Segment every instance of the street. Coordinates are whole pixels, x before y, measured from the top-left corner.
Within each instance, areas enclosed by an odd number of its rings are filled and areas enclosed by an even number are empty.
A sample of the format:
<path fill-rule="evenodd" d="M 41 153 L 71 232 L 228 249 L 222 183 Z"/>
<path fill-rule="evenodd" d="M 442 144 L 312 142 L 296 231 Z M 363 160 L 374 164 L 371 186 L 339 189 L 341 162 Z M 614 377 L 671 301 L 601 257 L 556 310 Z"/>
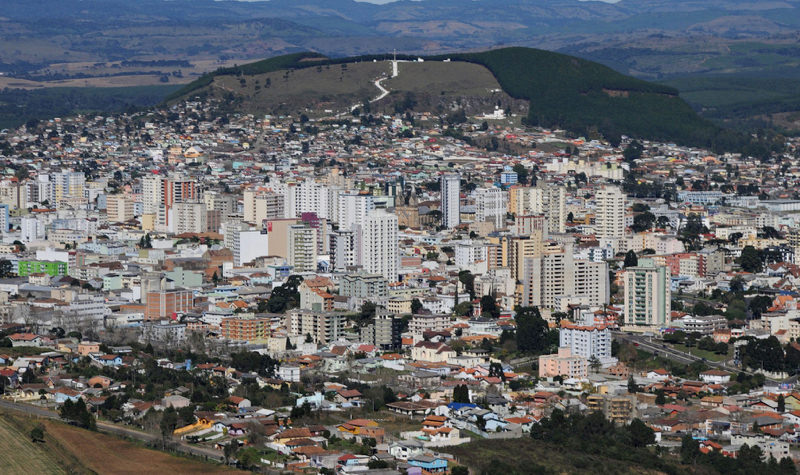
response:
<path fill-rule="evenodd" d="M 643 335 L 632 335 L 621 332 L 614 332 L 613 335 L 616 339 L 637 345 L 638 348 L 664 357 L 682 364 L 690 364 L 696 361 L 704 360 L 703 358 L 677 350 L 667 344 L 659 343 L 654 343 L 651 338 Z M 748 374 L 755 374 L 753 373 L 736 367 L 730 366 L 724 362 L 718 362 L 707 360 L 703 362 L 710 367 L 730 372 L 734 374 L 741 372 Z"/>

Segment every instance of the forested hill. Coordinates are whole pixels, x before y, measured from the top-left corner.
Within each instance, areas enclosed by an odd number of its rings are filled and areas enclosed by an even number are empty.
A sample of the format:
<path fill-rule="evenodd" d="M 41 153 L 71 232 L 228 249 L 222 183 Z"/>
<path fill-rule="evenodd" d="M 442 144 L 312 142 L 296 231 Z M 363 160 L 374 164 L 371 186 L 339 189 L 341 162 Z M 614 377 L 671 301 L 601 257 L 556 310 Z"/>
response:
<path fill-rule="evenodd" d="M 722 130 L 713 124 L 699 117 L 689 105 L 679 97 L 676 89 L 626 76 L 598 63 L 565 55 L 537 49 L 515 47 L 476 53 L 454 55 L 452 59 L 480 63 L 491 71 L 505 91 L 513 97 L 530 100 L 528 124 L 549 127 L 561 127 L 579 134 L 587 134 L 596 130 L 613 142 L 622 134 L 641 138 L 699 146 L 720 145 L 722 149 L 740 146 L 740 139 L 736 134 Z"/>
<path fill-rule="evenodd" d="M 480 64 L 490 70 L 506 93 L 515 98 L 528 100 L 530 104 L 527 120 L 528 124 L 549 127 L 560 127 L 582 135 L 598 132 L 614 143 L 623 135 L 695 146 L 705 146 L 720 150 L 736 150 L 744 144 L 744 138 L 736 133 L 722 129 L 699 117 L 688 104 L 679 97 L 676 89 L 626 76 L 598 63 L 566 55 L 532 48 L 512 47 L 481 52 L 425 57 L 429 61 L 448 59 Z M 232 68 L 221 69 L 206 75 L 173 94 L 169 100 L 181 98 L 209 85 L 217 75 L 252 75 L 286 69 L 297 69 L 325 64 L 370 61 L 379 57 L 367 56 L 330 59 L 314 53 L 295 53 Z"/>

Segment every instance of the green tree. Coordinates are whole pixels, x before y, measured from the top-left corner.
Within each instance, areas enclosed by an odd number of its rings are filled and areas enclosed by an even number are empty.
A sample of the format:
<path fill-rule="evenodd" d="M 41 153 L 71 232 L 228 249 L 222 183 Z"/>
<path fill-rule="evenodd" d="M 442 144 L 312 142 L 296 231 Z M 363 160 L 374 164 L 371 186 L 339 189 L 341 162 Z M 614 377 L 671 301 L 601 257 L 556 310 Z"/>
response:
<path fill-rule="evenodd" d="M 635 447 L 643 447 L 655 443 L 655 436 L 654 431 L 638 418 L 635 418 L 627 428 L 630 436 L 632 445 Z"/>
<path fill-rule="evenodd" d="M 453 402 L 460 403 L 470 403 L 469 392 L 469 388 L 464 384 L 455 386 L 453 393 Z"/>
<path fill-rule="evenodd" d="M 451 472 L 451 475 L 469 475 L 469 471 L 467 467 L 459 465 L 456 465 L 451 468 L 450 474 Z"/>
<path fill-rule="evenodd" d="M 642 155 L 644 148 L 640 142 L 634 140 L 627 145 L 623 152 L 623 159 L 627 162 L 631 162 L 642 157 Z"/>
<path fill-rule="evenodd" d="M 588 362 L 590 367 L 594 373 L 598 373 L 602 365 L 599 359 L 594 355 L 592 355 L 589 360 Z"/>
<path fill-rule="evenodd" d="M 527 185 L 528 181 L 528 171 L 526 167 L 520 163 L 514 164 L 513 170 L 517 175 L 518 182 L 522 185 Z"/>
<path fill-rule="evenodd" d="M 739 263 L 742 269 L 746 272 L 757 273 L 762 270 L 762 262 L 758 252 L 753 246 L 748 245 L 743 248 L 739 259 Z"/>
<path fill-rule="evenodd" d="M 469 293 L 471 299 L 475 300 L 475 293 L 474 284 L 475 276 L 468 270 L 464 270 L 459 272 L 458 276 L 459 282 L 463 285 L 465 290 Z"/>
<path fill-rule="evenodd" d="M 423 308 L 423 304 L 422 303 L 418 298 L 414 298 L 411 303 L 411 310 L 412 314 L 416 314 Z"/>
<path fill-rule="evenodd" d="M 658 405 L 662 405 L 666 404 L 666 400 L 665 393 L 663 389 L 658 389 L 656 392 L 655 404 Z"/>
<path fill-rule="evenodd" d="M 32 442 L 36 443 L 37 442 L 44 442 L 44 427 L 42 424 L 38 424 L 31 429 L 30 435 Z"/>
<path fill-rule="evenodd" d="M 0 259 L 0 277 L 4 278 L 13 276 L 13 265 L 9 260 L 5 259 Z"/>
<path fill-rule="evenodd" d="M 632 394 L 639 392 L 639 387 L 636 383 L 633 377 L 633 375 L 630 375 L 628 379 L 627 386 L 628 392 Z"/>
<path fill-rule="evenodd" d="M 689 463 L 693 464 L 696 463 L 698 458 L 701 454 L 698 442 L 689 434 L 682 436 L 680 453 L 683 463 Z"/>
<path fill-rule="evenodd" d="M 638 265 L 638 258 L 636 254 L 633 250 L 630 250 L 626 253 L 623 266 L 626 268 L 630 267 L 634 267 Z"/>
<path fill-rule="evenodd" d="M 171 437 L 173 433 L 177 426 L 178 420 L 178 413 L 171 405 L 163 411 L 161 420 L 159 424 L 162 440 L 165 441 Z"/>
<path fill-rule="evenodd" d="M 303 282 L 303 277 L 298 275 L 291 275 L 284 284 L 274 289 L 267 303 L 267 310 L 271 313 L 282 313 L 289 309 L 299 306 L 300 300 L 300 296 L 298 290 L 299 285 Z"/>
<path fill-rule="evenodd" d="M 547 336 L 549 329 L 547 324 L 541 316 L 538 307 L 523 307 L 518 309 L 515 318 L 517 326 L 517 346 L 519 351 L 527 353 L 541 353 L 545 351 L 548 345 Z"/>
<path fill-rule="evenodd" d="M 777 403 L 777 411 L 780 413 L 784 413 L 786 409 L 785 403 L 785 399 L 782 393 L 778 396 Z"/>
<path fill-rule="evenodd" d="M 499 318 L 500 313 L 500 309 L 497 305 L 494 297 L 489 295 L 484 295 L 480 301 L 481 311 L 481 315 L 496 319 Z"/>

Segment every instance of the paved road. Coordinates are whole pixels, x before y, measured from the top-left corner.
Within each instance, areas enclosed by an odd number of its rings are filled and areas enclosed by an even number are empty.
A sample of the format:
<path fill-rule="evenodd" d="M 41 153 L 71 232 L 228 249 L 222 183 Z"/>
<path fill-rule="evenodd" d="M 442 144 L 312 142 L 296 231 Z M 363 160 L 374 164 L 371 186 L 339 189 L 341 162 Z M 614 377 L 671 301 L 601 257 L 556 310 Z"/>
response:
<path fill-rule="evenodd" d="M 641 335 L 631 335 L 621 332 L 613 332 L 614 338 L 631 343 L 636 343 L 640 349 L 663 356 L 674 361 L 684 364 L 688 364 L 703 359 L 703 358 L 676 349 L 669 345 L 656 340 L 655 342 L 648 337 Z M 711 367 L 733 373 L 744 372 L 745 374 L 754 375 L 756 373 L 733 366 L 724 361 L 722 362 L 710 361 L 708 360 L 703 363 Z M 766 378 L 766 381 L 777 381 L 770 378 Z"/>
<path fill-rule="evenodd" d="M 97 427 L 98 431 L 149 443 L 160 440 L 159 436 L 143 432 L 133 429 L 101 421 L 97 421 Z M 221 461 L 225 460 L 221 452 L 210 448 L 196 445 L 191 445 L 182 441 L 173 440 L 170 445 L 176 451 L 191 455 Z M 41 407 L 8 401 L 4 400 L 0 400 L 0 408 L 6 409 L 38 417 L 61 420 L 57 413 Z"/>

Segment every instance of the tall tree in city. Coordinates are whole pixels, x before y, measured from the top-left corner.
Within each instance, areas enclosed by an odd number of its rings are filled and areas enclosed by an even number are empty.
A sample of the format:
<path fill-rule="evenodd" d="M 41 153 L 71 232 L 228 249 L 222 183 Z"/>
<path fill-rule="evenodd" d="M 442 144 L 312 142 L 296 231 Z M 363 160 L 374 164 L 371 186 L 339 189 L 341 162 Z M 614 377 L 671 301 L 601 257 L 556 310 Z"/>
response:
<path fill-rule="evenodd" d="M 747 245 L 742 249 L 739 261 L 741 268 L 746 272 L 757 273 L 762 270 L 762 261 L 758 251 L 751 245 Z"/>
<path fill-rule="evenodd" d="M 538 307 L 522 307 L 517 310 L 515 319 L 517 326 L 517 346 L 519 351 L 530 353 L 541 353 L 547 349 L 548 343 L 547 339 L 548 325 L 541 316 Z"/>
<path fill-rule="evenodd" d="M 624 260 L 623 266 L 626 268 L 630 267 L 634 267 L 638 265 L 638 258 L 634 250 L 629 250 L 626 254 Z"/>

